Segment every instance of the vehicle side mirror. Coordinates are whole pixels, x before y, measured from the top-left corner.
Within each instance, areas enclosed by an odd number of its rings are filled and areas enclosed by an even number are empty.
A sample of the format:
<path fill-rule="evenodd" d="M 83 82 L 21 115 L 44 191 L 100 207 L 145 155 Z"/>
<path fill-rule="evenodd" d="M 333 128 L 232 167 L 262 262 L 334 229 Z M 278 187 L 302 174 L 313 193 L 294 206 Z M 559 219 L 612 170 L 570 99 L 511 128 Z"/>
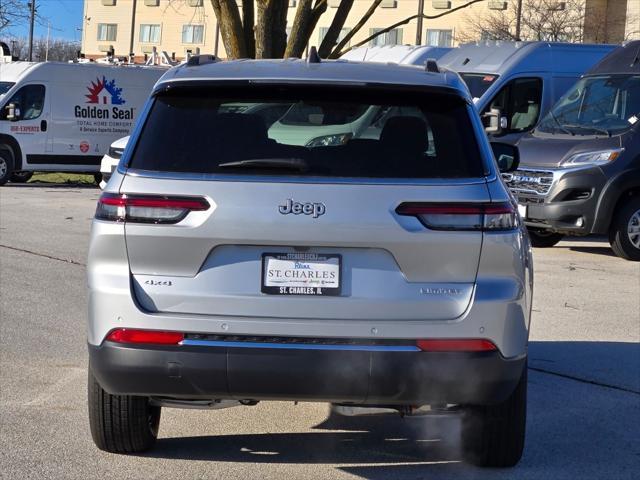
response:
<path fill-rule="evenodd" d="M 7 111 L 6 119 L 12 121 L 18 121 L 20 118 L 21 114 L 19 106 L 18 106 L 14 103 L 10 103 L 5 107 Z"/>
<path fill-rule="evenodd" d="M 499 135 L 507 128 L 508 122 L 507 117 L 502 115 L 502 111 L 498 108 L 491 108 L 489 112 L 486 112 L 482 117 L 488 119 L 488 126 L 485 127 L 485 132 L 489 134 Z"/>
<path fill-rule="evenodd" d="M 500 173 L 507 173 L 515 171 L 518 167 L 520 162 L 518 149 L 516 146 L 505 143 L 497 142 L 491 142 L 491 145 Z"/>

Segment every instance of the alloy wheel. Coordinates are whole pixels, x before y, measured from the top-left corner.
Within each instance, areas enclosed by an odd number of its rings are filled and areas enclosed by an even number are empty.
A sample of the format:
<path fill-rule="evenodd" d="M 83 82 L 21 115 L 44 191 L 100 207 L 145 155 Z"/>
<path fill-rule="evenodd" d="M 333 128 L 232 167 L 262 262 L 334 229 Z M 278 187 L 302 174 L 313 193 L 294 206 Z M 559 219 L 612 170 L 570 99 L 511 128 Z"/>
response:
<path fill-rule="evenodd" d="M 638 210 L 632 214 L 629 220 L 628 225 L 627 231 L 630 243 L 636 248 L 640 249 L 640 210 Z"/>

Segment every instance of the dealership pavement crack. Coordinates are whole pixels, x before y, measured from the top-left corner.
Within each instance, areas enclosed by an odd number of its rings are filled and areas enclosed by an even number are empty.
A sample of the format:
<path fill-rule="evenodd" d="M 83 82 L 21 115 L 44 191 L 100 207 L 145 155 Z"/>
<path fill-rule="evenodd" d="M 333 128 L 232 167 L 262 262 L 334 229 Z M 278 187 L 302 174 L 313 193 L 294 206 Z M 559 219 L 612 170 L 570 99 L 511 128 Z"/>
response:
<path fill-rule="evenodd" d="M 601 387 L 638 395 L 640 395 L 640 391 L 635 390 L 628 388 L 614 385 L 601 383 L 596 381 L 586 379 L 570 375 L 556 372 L 552 371 L 529 366 L 528 369 L 534 371 L 559 377 L 572 380 L 583 383 L 593 385 L 599 386 Z"/>
<path fill-rule="evenodd" d="M 80 266 L 86 266 L 85 263 L 78 262 L 74 260 L 61 258 L 29 250 L 10 246 L 6 245 L 0 244 L 0 247 L 5 248 L 16 251 L 46 258 L 67 263 Z"/>

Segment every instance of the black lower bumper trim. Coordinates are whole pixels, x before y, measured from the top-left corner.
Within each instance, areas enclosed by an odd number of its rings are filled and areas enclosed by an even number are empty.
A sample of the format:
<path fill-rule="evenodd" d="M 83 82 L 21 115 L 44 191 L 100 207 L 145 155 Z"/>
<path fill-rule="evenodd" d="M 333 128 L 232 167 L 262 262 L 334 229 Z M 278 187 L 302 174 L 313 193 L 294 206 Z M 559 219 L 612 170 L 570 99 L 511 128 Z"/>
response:
<path fill-rule="evenodd" d="M 324 401 L 335 403 L 412 405 L 433 404 L 492 404 L 505 400 L 516 386 L 526 362 L 525 358 L 505 359 L 497 352 L 400 352 L 317 350 L 177 346 L 173 347 L 127 346 L 106 342 L 100 346 L 89 345 L 90 367 L 102 387 L 110 393 L 188 399 L 234 399 Z"/>

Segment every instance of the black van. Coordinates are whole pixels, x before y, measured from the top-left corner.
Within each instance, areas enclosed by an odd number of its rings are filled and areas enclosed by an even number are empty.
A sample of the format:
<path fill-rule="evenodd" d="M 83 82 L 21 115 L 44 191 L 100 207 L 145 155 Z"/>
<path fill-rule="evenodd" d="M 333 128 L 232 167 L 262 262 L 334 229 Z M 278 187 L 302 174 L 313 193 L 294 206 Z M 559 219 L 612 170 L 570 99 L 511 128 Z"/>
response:
<path fill-rule="evenodd" d="M 583 76 L 556 104 L 540 122 L 532 133 L 522 138 L 518 144 L 522 161 L 518 170 L 505 176 L 505 180 L 520 204 L 520 212 L 530 232 L 533 246 L 550 247 L 560 241 L 564 235 L 608 234 L 611 245 L 617 256 L 630 260 L 640 261 L 640 41 L 632 41 L 614 50 Z"/>

